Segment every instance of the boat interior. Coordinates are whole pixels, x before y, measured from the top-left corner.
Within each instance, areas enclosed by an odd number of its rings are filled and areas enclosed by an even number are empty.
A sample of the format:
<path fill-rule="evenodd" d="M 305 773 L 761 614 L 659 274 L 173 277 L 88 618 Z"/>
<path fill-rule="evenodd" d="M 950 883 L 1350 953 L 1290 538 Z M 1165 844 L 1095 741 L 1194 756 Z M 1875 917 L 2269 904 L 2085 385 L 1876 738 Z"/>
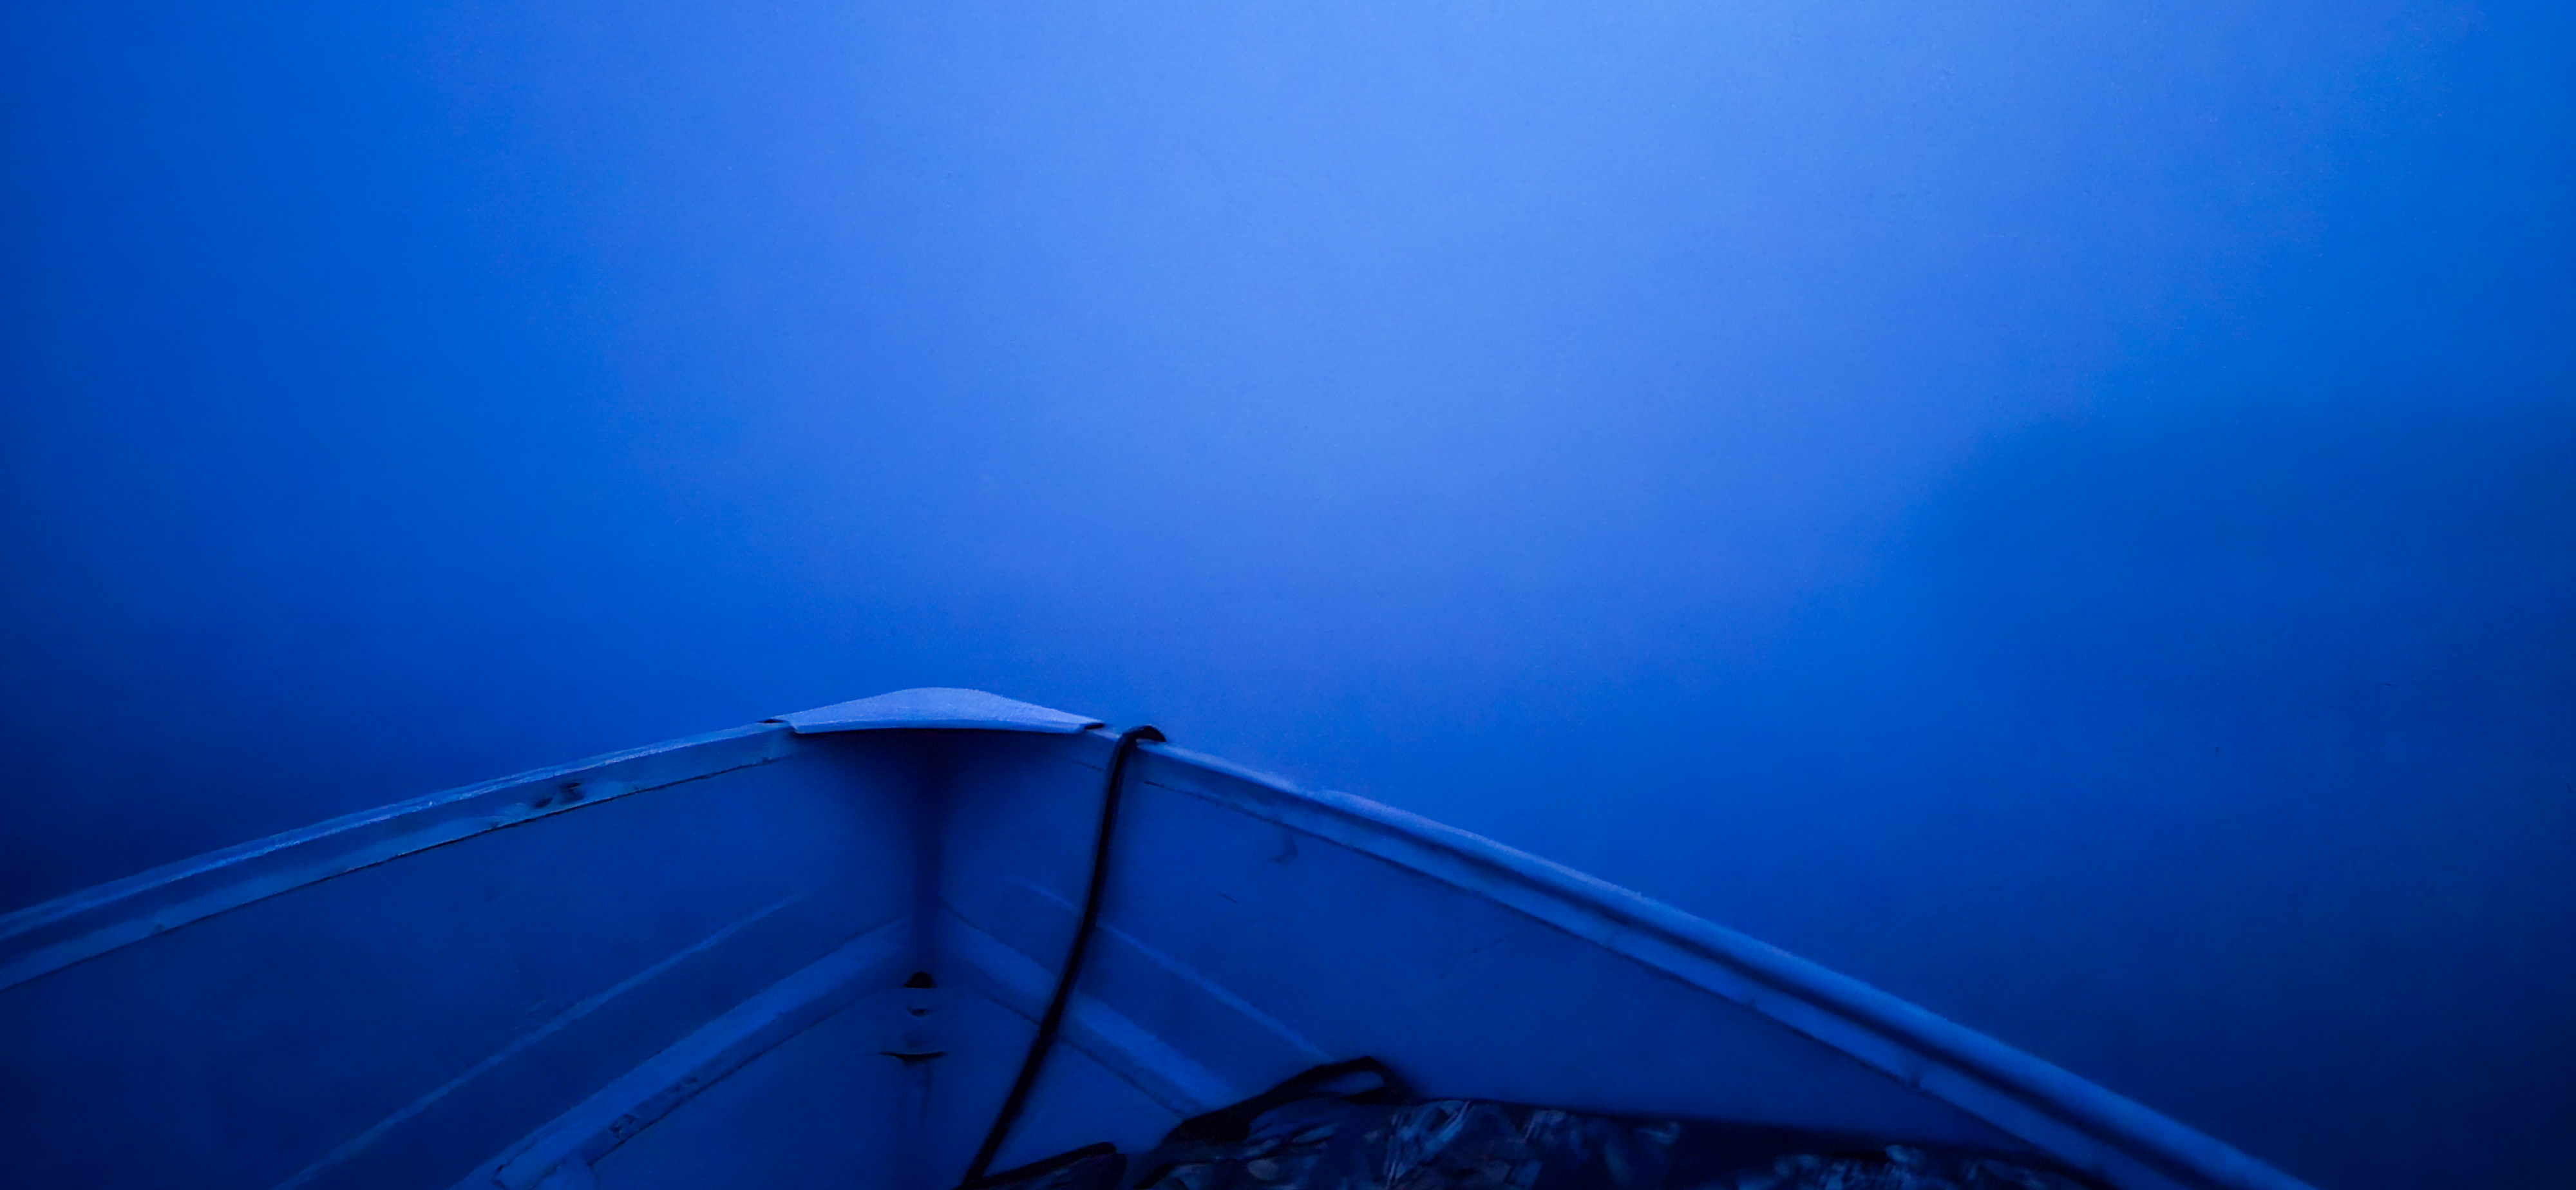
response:
<path fill-rule="evenodd" d="M 174 865 L 0 919 L 0 1129 L 27 1185 L 294 1187 L 851 1186 L 938 1190 L 957 1185 L 1024 1061 L 1084 912 L 1115 735 L 1080 717 L 957 691 L 947 702 L 854 703 L 405 802 Z M 1089 949 L 1056 1038 L 994 1169 L 1098 1141 L 1141 1151 L 1179 1122 L 1330 1060 L 1373 1055 L 1430 1095 L 1857 1132 L 2001 1152 L 2039 1153 L 2126 1185 L 2213 1185 L 2152 1145 L 2102 1146 L 2080 1113 L 1986 1067 L 1973 1045 L 1926 1046 L 1893 1000 L 1579 874 L 1370 802 L 1309 792 L 1162 743 L 1131 753 Z"/>

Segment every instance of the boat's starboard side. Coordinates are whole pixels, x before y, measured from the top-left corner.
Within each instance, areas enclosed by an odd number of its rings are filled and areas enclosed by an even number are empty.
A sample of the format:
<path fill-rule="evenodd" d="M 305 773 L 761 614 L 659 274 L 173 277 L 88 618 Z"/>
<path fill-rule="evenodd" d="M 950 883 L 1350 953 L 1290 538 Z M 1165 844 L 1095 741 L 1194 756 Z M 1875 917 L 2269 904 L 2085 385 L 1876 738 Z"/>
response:
<path fill-rule="evenodd" d="M 1434 1093 L 1543 1102 L 1609 1113 L 1684 1115 L 1837 1129 L 1974 1147 L 2023 1148 L 2125 1189 L 2303 1190 L 2301 1184 L 2249 1156 L 2076 1076 L 1875 989 L 1678 910 L 1491 841 L 1360 798 L 1311 791 L 1173 745 L 1146 745 L 1124 807 L 1097 956 L 1082 977 L 1100 1022 L 1069 1040 L 1180 1115 L 1252 1091 L 1328 1055 L 1376 1054 Z M 940 864 L 949 965 L 984 972 L 996 954 L 1050 962 L 1070 930 L 1080 896 L 1080 864 L 1061 839 L 1085 831 L 1090 799 L 1074 795 L 1108 755 L 1106 731 L 1079 740 L 1013 740 L 961 754 Z M 985 971 L 987 994 L 1033 1016 L 1028 980 Z M 1118 1033 L 1187 1041 L 1176 1057 L 1119 1051 Z M 1079 1142 L 1067 1133 L 1030 1137 L 1015 1157 Z"/>
<path fill-rule="evenodd" d="M 1157 750 L 1180 764 L 1146 769 L 1147 780 L 1325 839 L 1512 909 L 1822 1043 L 1899 1083 L 1981 1119 L 2063 1163 L 2123 1187 L 2165 1184 L 2233 1190 L 2308 1190 L 2303 1183 L 2234 1148 L 2072 1073 L 1856 980 L 1652 899 L 1487 839 L 1367 799 L 1308 790 L 1177 747 Z"/>

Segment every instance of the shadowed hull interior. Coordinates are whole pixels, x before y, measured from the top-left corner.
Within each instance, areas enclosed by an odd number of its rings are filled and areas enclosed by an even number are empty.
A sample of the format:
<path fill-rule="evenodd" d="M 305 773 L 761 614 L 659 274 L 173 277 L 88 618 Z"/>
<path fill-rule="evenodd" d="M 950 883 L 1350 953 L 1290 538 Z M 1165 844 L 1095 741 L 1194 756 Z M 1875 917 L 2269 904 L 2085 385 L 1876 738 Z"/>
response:
<path fill-rule="evenodd" d="M 160 870 L 0 920 L 0 1132 L 25 1185 L 238 1187 L 875 1186 L 939 1190 L 963 1171 L 1024 1055 L 1080 915 L 1111 737 L 1100 730 L 798 729 L 773 722 L 426 798 Z M 1061 1034 L 997 1168 L 1102 1139 L 1141 1150 L 1178 1122 L 1328 1059 L 1374 1054 L 1431 1094 L 1555 1104 L 1580 1110 L 1798 1125 L 2047 1156 L 2124 1186 L 2296 1186 L 2290 1180 L 2088 1085 L 1735 936 L 1543 863 L 1352 798 L 1302 793 L 1175 748 L 1147 746 L 1131 763 L 1100 922 Z"/>

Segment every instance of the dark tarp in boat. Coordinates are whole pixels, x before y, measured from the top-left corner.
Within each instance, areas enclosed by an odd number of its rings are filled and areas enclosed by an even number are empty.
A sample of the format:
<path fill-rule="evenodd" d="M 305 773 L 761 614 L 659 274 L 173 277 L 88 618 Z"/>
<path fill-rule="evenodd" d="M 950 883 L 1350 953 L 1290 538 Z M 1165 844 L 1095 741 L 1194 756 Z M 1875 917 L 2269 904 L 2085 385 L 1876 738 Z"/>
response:
<path fill-rule="evenodd" d="M 1634 1120 L 1471 1100 L 1420 1100 L 1373 1060 L 1320 1067 L 1242 1105 L 1186 1121 L 1153 1150 L 1132 1160 L 1101 1143 L 973 1183 L 967 1190 L 1463 1190 L 2093 1190 L 2091 1183 L 2024 1158 L 1937 1149 L 1812 1131 L 1672 1120 Z M 1364 1072 L 1378 1076 L 1358 1094 L 1324 1089 L 1332 1081 Z"/>

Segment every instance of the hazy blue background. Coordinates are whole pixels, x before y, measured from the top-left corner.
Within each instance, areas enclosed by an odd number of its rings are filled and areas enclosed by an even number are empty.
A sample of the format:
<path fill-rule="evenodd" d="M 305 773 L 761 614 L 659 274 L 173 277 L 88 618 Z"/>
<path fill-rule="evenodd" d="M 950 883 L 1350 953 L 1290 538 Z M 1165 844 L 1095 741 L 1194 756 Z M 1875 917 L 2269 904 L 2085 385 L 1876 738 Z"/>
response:
<path fill-rule="evenodd" d="M 0 387 L 0 749 L 0 909 L 334 813 L 536 765 L 913 684 L 969 685 L 1166 730 L 1184 744 L 1417 809 L 1617 879 L 1890 987 L 2201 1125 L 2328 1188 L 2570 1184 L 2576 1096 L 2576 29 L 2552 10 L 2424 4 L 1755 4 L 1679 4 L 217 4 L 12 6 L 0 21 Z"/>

